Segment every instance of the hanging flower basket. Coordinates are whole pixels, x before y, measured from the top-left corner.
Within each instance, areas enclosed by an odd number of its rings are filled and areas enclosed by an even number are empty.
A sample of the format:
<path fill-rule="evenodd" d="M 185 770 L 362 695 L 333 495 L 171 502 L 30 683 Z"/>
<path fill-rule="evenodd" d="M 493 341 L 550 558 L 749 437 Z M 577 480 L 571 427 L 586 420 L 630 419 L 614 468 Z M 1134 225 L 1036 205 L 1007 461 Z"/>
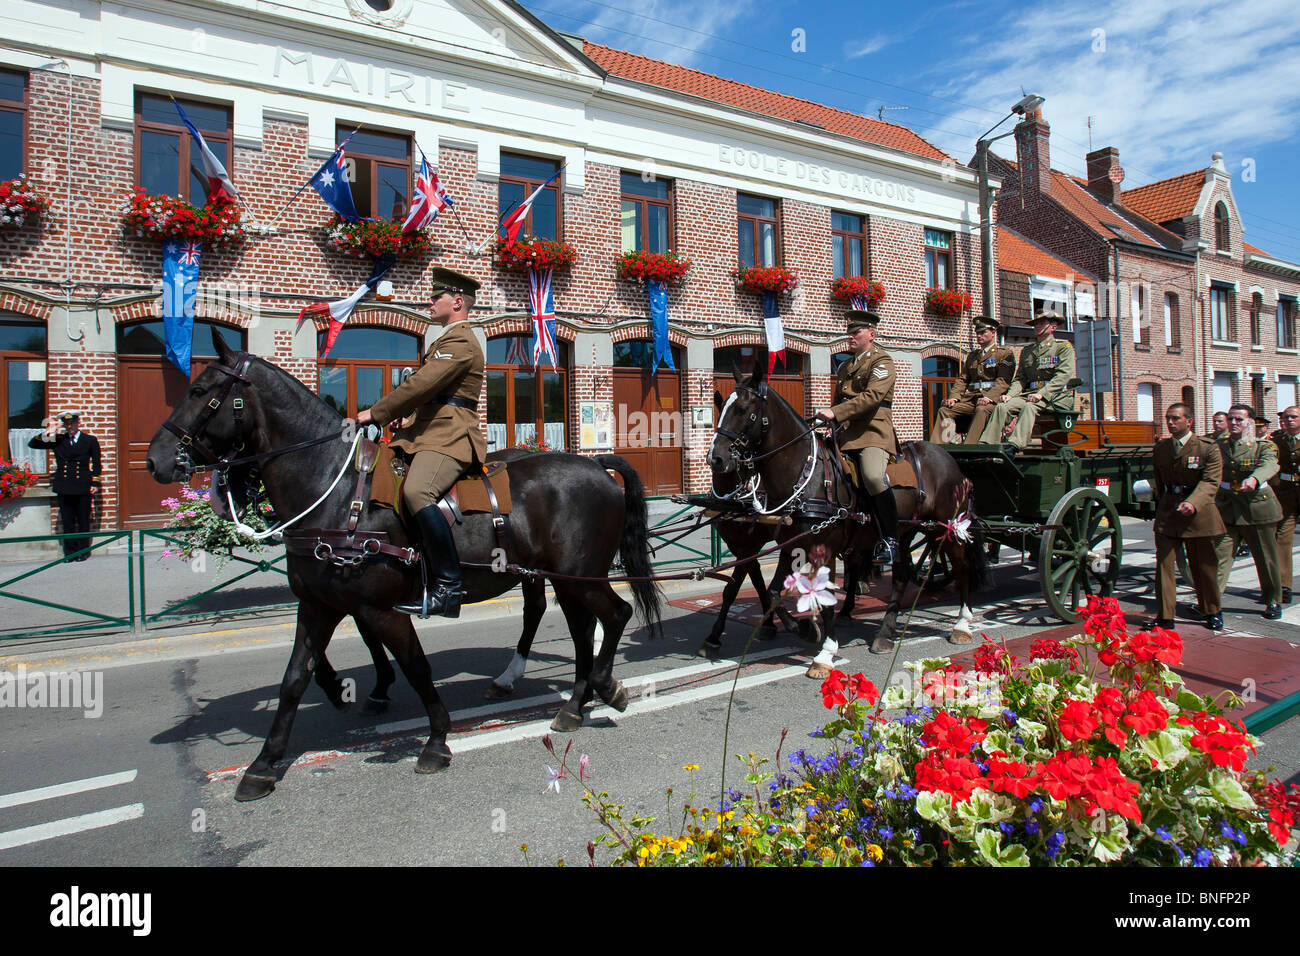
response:
<path fill-rule="evenodd" d="M 33 224 L 38 221 L 42 213 L 50 208 L 52 202 L 29 184 L 23 176 L 14 179 L 0 182 L 0 231 L 18 230 L 29 224 Z"/>
<path fill-rule="evenodd" d="M 873 309 L 885 299 L 885 291 L 881 282 L 868 279 L 864 276 L 844 276 L 834 280 L 831 290 L 833 296 L 849 304 L 853 308 L 865 311 Z"/>
<path fill-rule="evenodd" d="M 799 284 L 799 277 L 797 273 L 782 267 L 748 267 L 741 265 L 731 271 L 739 287 L 747 291 L 758 293 L 768 292 L 781 293 L 793 290 Z"/>
<path fill-rule="evenodd" d="M 328 249 L 338 254 L 359 259 L 378 258 L 390 255 L 400 259 L 415 259 L 428 255 L 431 243 L 427 229 L 419 229 L 409 233 L 402 233 L 401 222 L 381 219 L 370 219 L 350 222 L 337 218 L 328 227 L 326 243 Z"/>
<path fill-rule="evenodd" d="M 21 497 L 24 491 L 36 483 L 38 479 L 36 475 L 32 473 L 29 466 L 25 464 L 20 465 L 10 462 L 0 462 L 0 501 L 6 501 Z"/>
<path fill-rule="evenodd" d="M 972 307 L 972 298 L 969 293 L 958 290 L 932 288 L 926 290 L 925 299 L 926 309 L 940 316 L 951 317 L 957 317 Z"/>
<path fill-rule="evenodd" d="M 667 253 L 627 252 L 620 257 L 617 267 L 619 278 L 634 281 L 659 281 L 671 286 L 678 285 L 691 266 L 691 261 L 672 252 Z"/>
<path fill-rule="evenodd" d="M 533 269 L 539 270 L 566 271 L 576 263 L 577 253 L 575 247 L 566 242 L 531 236 L 522 236 L 509 248 L 504 240 L 498 239 L 493 245 L 494 264 L 498 267 L 509 271 L 526 272 Z"/>
<path fill-rule="evenodd" d="M 170 239 L 184 239 L 199 242 L 211 247 L 232 246 L 243 241 L 246 234 L 239 206 L 229 202 L 215 202 L 199 207 L 177 197 L 150 194 L 138 187 L 126 200 L 121 209 L 124 236 L 150 239 L 161 242 Z"/>

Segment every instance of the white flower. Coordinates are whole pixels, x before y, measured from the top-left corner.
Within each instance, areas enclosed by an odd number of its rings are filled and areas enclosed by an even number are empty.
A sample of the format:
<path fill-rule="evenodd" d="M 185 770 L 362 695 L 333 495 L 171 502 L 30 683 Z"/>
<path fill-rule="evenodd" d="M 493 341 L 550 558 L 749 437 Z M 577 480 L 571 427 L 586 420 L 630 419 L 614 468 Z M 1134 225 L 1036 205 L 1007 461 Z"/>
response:
<path fill-rule="evenodd" d="M 820 567 L 812 581 L 800 573 L 788 575 L 784 583 L 786 591 L 799 593 L 797 611 L 802 613 L 817 609 L 819 605 L 832 606 L 838 603 L 829 580 L 830 571 L 828 567 Z"/>
<path fill-rule="evenodd" d="M 560 781 L 562 777 L 562 772 L 554 769 L 548 765 L 543 765 L 547 775 L 547 793 L 553 790 L 556 794 L 560 794 Z"/>

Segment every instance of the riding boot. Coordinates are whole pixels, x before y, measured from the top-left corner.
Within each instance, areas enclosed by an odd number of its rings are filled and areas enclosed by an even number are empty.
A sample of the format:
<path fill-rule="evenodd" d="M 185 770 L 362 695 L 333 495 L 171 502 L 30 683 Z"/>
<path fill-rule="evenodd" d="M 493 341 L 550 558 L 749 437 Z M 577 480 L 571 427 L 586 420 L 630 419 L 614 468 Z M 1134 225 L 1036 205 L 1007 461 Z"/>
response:
<path fill-rule="evenodd" d="M 421 552 L 424 564 L 424 586 L 422 603 L 418 605 L 396 605 L 394 610 L 415 615 L 423 619 L 435 614 L 458 619 L 464 591 L 462 585 L 460 562 L 451 529 L 437 505 L 428 505 L 414 516 L 421 536 Z"/>
<path fill-rule="evenodd" d="M 899 549 L 898 536 L 898 517 L 896 503 L 891 490 L 887 488 L 884 492 L 871 497 L 878 521 L 878 542 L 874 559 L 877 566 L 893 565 L 898 556 Z"/>

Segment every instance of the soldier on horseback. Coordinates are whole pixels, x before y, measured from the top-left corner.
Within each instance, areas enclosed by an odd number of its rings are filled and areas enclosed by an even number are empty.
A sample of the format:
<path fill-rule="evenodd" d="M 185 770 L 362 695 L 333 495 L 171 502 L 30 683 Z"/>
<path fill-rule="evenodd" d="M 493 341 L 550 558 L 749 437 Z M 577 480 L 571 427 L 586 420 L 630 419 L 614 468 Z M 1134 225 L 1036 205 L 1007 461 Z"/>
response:
<path fill-rule="evenodd" d="M 450 528 L 437 503 L 472 463 L 486 460 L 486 444 L 478 426 L 477 403 L 484 375 L 485 357 L 477 340 L 466 322 L 480 283 L 451 269 L 436 267 L 431 270 L 431 320 L 444 325 L 444 332 L 426 352 L 422 367 L 404 383 L 357 416 L 358 425 L 381 425 L 410 416 L 410 422 L 396 431 L 391 447 L 412 456 L 402 489 L 402 503 L 420 531 L 425 572 L 423 598 L 421 605 L 398 605 L 393 609 L 425 618 L 433 614 L 457 618 L 464 595 L 460 561 Z"/>
<path fill-rule="evenodd" d="M 877 566 L 892 565 L 898 556 L 898 511 L 886 474 L 886 468 L 892 455 L 899 451 L 892 420 L 892 401 L 896 375 L 892 357 L 875 345 L 876 331 L 880 318 L 876 313 L 850 309 L 846 314 L 849 347 L 854 357 L 839 367 L 833 406 L 817 410 L 817 417 L 839 424 L 838 442 L 842 451 L 855 453 L 861 486 L 870 500 L 878 522 L 879 538 L 875 556 Z"/>

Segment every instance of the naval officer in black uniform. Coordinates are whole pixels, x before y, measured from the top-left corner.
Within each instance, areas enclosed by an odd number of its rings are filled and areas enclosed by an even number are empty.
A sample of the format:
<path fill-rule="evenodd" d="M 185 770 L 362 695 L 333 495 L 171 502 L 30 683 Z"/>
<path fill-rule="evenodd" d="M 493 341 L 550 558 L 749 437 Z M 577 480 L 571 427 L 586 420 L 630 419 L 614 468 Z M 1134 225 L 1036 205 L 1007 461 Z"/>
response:
<path fill-rule="evenodd" d="M 57 428 L 52 424 L 45 432 L 29 440 L 29 447 L 52 450 L 56 460 L 56 468 L 50 487 L 58 497 L 63 533 L 90 532 L 92 494 L 99 489 L 102 470 L 100 445 L 95 437 L 80 430 L 78 413 L 66 412 L 59 416 Z M 62 542 L 65 561 L 83 561 L 89 558 L 90 538 L 63 538 Z"/>

